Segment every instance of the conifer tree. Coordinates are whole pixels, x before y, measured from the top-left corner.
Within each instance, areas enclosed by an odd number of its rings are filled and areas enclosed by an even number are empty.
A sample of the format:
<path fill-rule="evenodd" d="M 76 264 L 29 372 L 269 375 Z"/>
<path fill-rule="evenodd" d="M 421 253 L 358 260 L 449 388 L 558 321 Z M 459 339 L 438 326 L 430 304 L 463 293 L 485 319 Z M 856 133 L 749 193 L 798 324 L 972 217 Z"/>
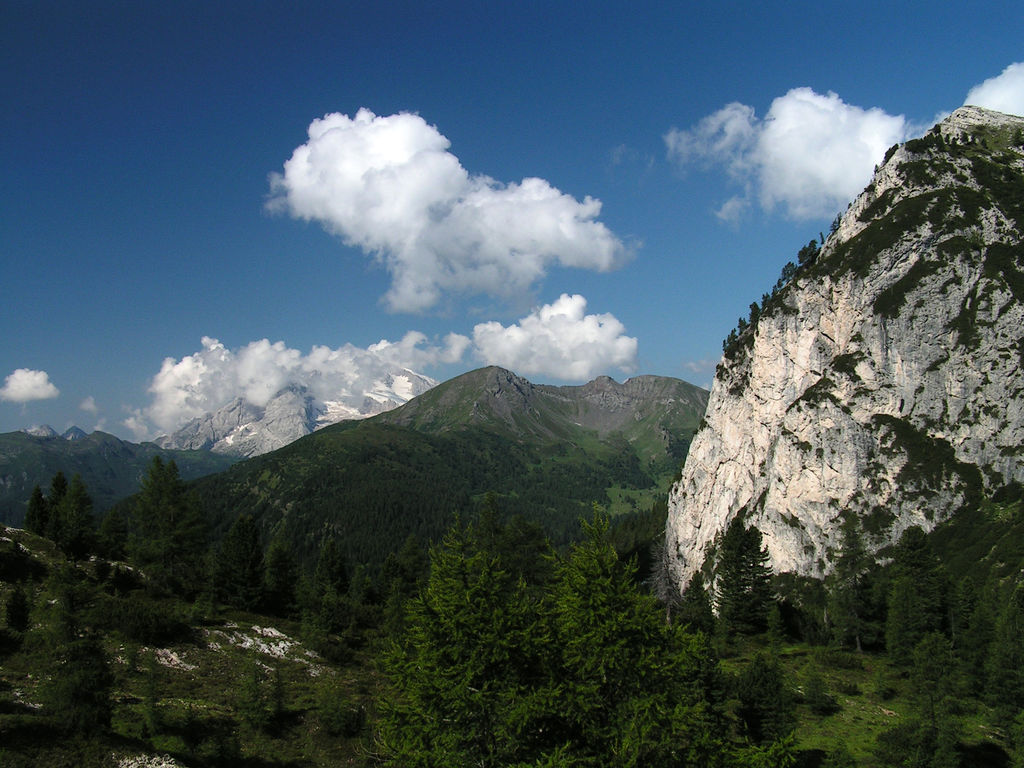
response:
<path fill-rule="evenodd" d="M 431 574 L 422 595 L 410 603 L 405 634 L 387 654 L 385 663 L 393 690 L 382 704 L 381 739 L 392 764 L 406 766 L 467 765 L 494 766 L 513 765 L 534 754 L 537 726 L 534 721 L 535 697 L 531 684 L 543 671 L 538 640 L 529 633 L 537 615 L 528 608 L 522 583 L 513 580 L 495 555 L 478 544 L 471 529 L 458 527 L 448 533 L 441 545 L 431 552 Z"/>
<path fill-rule="evenodd" d="M 261 600 L 264 577 L 264 560 L 257 527 L 251 515 L 240 515 L 232 525 L 221 544 L 215 579 L 220 598 L 229 604 L 249 610 L 254 609 Z"/>
<path fill-rule="evenodd" d="M 25 591 L 21 584 L 15 584 L 8 597 L 5 607 L 5 620 L 8 627 L 17 632 L 24 632 L 28 629 L 31 606 Z"/>
<path fill-rule="evenodd" d="M 58 528 L 59 534 L 56 542 L 71 560 L 80 560 L 95 549 L 95 525 L 92 508 L 92 503 L 80 474 L 75 474 L 67 489 L 55 507 L 51 507 L 51 514 L 59 520 Z"/>
<path fill-rule="evenodd" d="M 736 515 L 720 540 L 717 569 L 717 604 L 720 620 L 728 633 L 752 634 L 765 631 L 768 625 L 768 611 L 773 598 L 768 552 L 762 545 L 761 532 L 755 527 L 746 528 L 740 515 Z"/>
<path fill-rule="evenodd" d="M 104 515 L 100 524 L 98 538 L 98 546 L 103 555 L 110 560 L 123 560 L 126 554 L 126 548 L 128 540 L 128 524 L 124 515 L 118 507 L 114 507 Z"/>
<path fill-rule="evenodd" d="M 24 522 L 25 529 L 32 533 L 41 536 L 46 536 L 49 528 L 48 517 L 48 506 L 45 498 L 39 485 L 35 485 L 29 500 Z"/>
<path fill-rule="evenodd" d="M 858 653 L 862 652 L 863 643 L 872 640 L 879 631 L 873 619 L 870 566 L 874 563 L 865 549 L 855 518 L 848 518 L 841 526 L 840 550 L 831 575 L 828 605 L 830 618 L 835 639 L 842 644 L 852 643 Z"/>
<path fill-rule="evenodd" d="M 281 616 L 289 616 L 295 609 L 298 568 L 290 547 L 282 536 L 276 536 L 268 547 L 265 558 L 265 571 L 263 592 L 265 606 L 271 613 Z"/>
<path fill-rule="evenodd" d="M 894 551 L 894 558 L 891 570 L 893 578 L 889 593 L 886 626 L 886 648 L 891 659 L 897 664 L 908 666 L 912 663 L 913 650 L 928 632 L 940 632 L 944 630 L 947 600 L 948 583 L 938 560 L 931 551 L 925 533 L 919 527 L 913 527 L 904 532 Z"/>
<path fill-rule="evenodd" d="M 988 679 L 987 694 L 1001 719 L 1007 723 L 1019 712 L 1024 709 L 1024 586 L 1016 585 L 996 617 L 986 668 Z"/>
<path fill-rule="evenodd" d="M 52 479 L 46 502 L 48 513 L 46 519 L 47 524 L 45 536 L 56 543 L 61 537 L 62 533 L 60 516 L 57 510 L 68 490 L 67 480 L 62 471 L 58 471 Z"/>
<path fill-rule="evenodd" d="M 69 566 L 57 566 L 49 581 L 48 588 L 55 598 L 50 605 L 50 618 L 42 630 L 49 635 L 47 645 L 54 655 L 51 675 L 44 688 L 44 703 L 53 720 L 66 731 L 90 734 L 109 726 L 111 714 L 111 691 L 113 680 L 103 648 L 98 637 L 81 623 L 84 586 L 78 583 L 78 574 Z"/>
<path fill-rule="evenodd" d="M 154 456 L 142 484 L 133 513 L 134 532 L 130 540 L 129 554 L 156 585 L 165 589 L 181 589 L 190 593 L 198 589 L 203 579 L 202 565 L 206 549 L 205 526 L 197 505 L 187 493 L 174 461 L 165 462 L 158 456 Z"/>

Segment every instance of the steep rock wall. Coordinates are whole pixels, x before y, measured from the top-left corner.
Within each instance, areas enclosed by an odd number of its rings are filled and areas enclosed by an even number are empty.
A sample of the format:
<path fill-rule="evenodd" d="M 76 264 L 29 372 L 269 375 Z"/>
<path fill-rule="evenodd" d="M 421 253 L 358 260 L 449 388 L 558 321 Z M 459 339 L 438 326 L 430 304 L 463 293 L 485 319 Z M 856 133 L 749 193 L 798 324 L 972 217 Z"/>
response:
<path fill-rule="evenodd" d="M 717 371 L 703 426 L 693 440 L 681 478 L 670 493 L 667 538 L 674 579 L 682 589 L 713 549 L 716 537 L 738 513 L 761 530 L 774 570 L 818 577 L 828 572 L 838 541 L 842 514 L 856 514 L 871 548 L 882 548 L 912 524 L 930 528 L 987 489 L 1024 478 L 1024 247 L 1024 119 L 968 107 L 957 111 L 925 137 L 891 150 L 869 186 L 846 212 L 813 263 L 804 266 L 766 302 L 759 317 L 729 347 Z"/>

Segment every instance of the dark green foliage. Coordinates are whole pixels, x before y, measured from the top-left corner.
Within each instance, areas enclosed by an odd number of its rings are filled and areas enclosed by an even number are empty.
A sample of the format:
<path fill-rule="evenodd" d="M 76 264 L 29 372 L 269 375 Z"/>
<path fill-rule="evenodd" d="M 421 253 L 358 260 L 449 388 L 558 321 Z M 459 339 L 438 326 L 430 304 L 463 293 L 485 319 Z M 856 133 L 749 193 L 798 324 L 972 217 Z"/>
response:
<path fill-rule="evenodd" d="M 97 548 L 104 557 L 111 560 L 122 560 L 126 557 L 128 537 L 128 522 L 120 508 L 114 508 L 104 515 L 100 524 L 97 540 Z"/>
<path fill-rule="evenodd" d="M 133 528 L 129 550 L 131 557 L 156 587 L 193 594 L 198 591 L 203 579 L 203 558 L 206 548 L 206 533 L 204 521 L 194 498 L 187 492 L 173 460 L 165 464 L 158 455 L 153 458 L 135 502 L 132 517 Z"/>
<path fill-rule="evenodd" d="M 68 490 L 67 480 L 62 471 L 58 471 L 52 478 L 50 488 L 46 500 L 47 510 L 45 536 L 56 543 L 61 537 L 61 517 L 57 510 Z"/>
<path fill-rule="evenodd" d="M 81 476 L 76 474 L 58 503 L 49 503 L 51 520 L 56 519 L 56 533 L 54 540 L 71 560 L 81 560 L 95 549 L 95 522 L 93 518 L 92 503 Z"/>
<path fill-rule="evenodd" d="M 56 569 L 48 583 L 48 592 L 54 596 L 44 625 L 38 632 L 45 633 L 45 644 L 52 656 L 49 678 L 42 691 L 45 708 L 54 723 L 64 731 L 84 734 L 107 728 L 110 722 L 111 710 L 110 696 L 113 680 L 100 639 L 82 620 L 84 606 L 91 598 L 89 585 L 79 581 L 79 575 L 69 567 L 63 566 Z"/>
<path fill-rule="evenodd" d="M 1005 600 L 994 624 L 986 668 L 988 680 L 987 695 L 1003 720 L 1008 721 L 1024 708 L 1024 586 L 1017 585 Z"/>
<path fill-rule="evenodd" d="M 875 604 L 875 563 L 865 550 L 856 519 L 851 517 L 844 521 L 841 527 L 840 551 L 829 579 L 828 615 L 831 621 L 833 637 L 840 644 L 853 645 L 859 653 L 865 644 L 873 645 L 877 643 L 882 633 L 880 618 L 881 608 Z"/>
<path fill-rule="evenodd" d="M 897 664 L 908 665 L 912 662 L 913 650 L 928 633 L 944 631 L 947 612 L 949 587 L 947 579 L 938 560 L 932 552 L 925 533 L 916 526 L 905 531 L 893 552 L 893 562 L 891 569 L 892 584 L 889 593 L 886 627 L 886 647 L 891 659 Z"/>
<path fill-rule="evenodd" d="M 751 634 L 765 631 L 768 627 L 768 610 L 774 599 L 771 584 L 771 570 L 767 551 L 762 545 L 761 532 L 755 527 L 746 528 L 741 514 L 733 518 L 718 546 L 718 557 L 716 565 L 717 591 L 716 599 L 719 618 L 726 632 L 730 634 Z"/>
<path fill-rule="evenodd" d="M 215 575 L 215 583 L 219 598 L 228 604 L 250 610 L 256 607 L 261 601 L 264 578 L 264 565 L 263 552 L 259 537 L 259 533 L 251 516 L 242 514 L 236 520 L 221 543 Z"/>
<path fill-rule="evenodd" d="M 314 574 L 313 582 L 316 595 L 318 598 L 330 592 L 340 595 L 347 593 L 349 581 L 347 560 L 340 546 L 334 537 L 329 537 L 322 545 Z"/>
<path fill-rule="evenodd" d="M 705 585 L 703 574 L 698 571 L 693 577 L 683 593 L 678 605 L 673 614 L 673 620 L 694 632 L 701 632 L 709 636 L 714 634 L 715 628 L 715 619 L 711 597 Z"/>
<path fill-rule="evenodd" d="M 24 588 L 20 584 L 16 584 L 9 594 L 5 606 L 5 620 L 8 627 L 17 632 L 25 632 L 29 625 L 29 619 L 31 607 Z"/>
<path fill-rule="evenodd" d="M 240 683 L 236 707 L 241 719 L 246 725 L 255 730 L 264 730 L 270 725 L 272 717 L 268 687 L 263 671 L 254 660 L 249 666 Z"/>
<path fill-rule="evenodd" d="M 948 641 L 942 634 L 933 632 L 925 635 L 914 649 L 910 679 L 914 706 L 912 717 L 893 729 L 880 735 L 874 753 L 882 764 L 934 768 L 955 768 L 960 765 L 959 743 L 962 733 L 962 726 L 957 713 L 959 698 L 962 694 L 956 664 Z"/>
<path fill-rule="evenodd" d="M 347 738 L 353 738 L 360 735 L 366 727 L 367 717 L 366 708 L 360 703 L 349 698 L 342 687 L 334 677 L 329 677 L 320 683 L 317 690 L 315 702 L 318 719 L 323 728 L 330 734 Z"/>
<path fill-rule="evenodd" d="M 586 537 L 557 562 L 548 582 L 532 587 L 504 567 L 501 557 L 488 543 L 495 537 L 472 526 L 455 528 L 433 552 L 431 574 L 423 593 L 410 603 L 404 635 L 386 656 L 390 690 L 383 701 L 380 735 L 386 763 L 405 766 L 462 765 L 694 766 L 757 765 L 770 751 L 780 765 L 789 765 L 789 747 L 779 743 L 756 753 L 727 743 L 721 709 L 720 673 L 705 639 L 665 622 L 656 601 L 638 592 L 632 566 L 621 562 L 609 542 L 607 522 L 599 519 L 585 526 Z"/>
<path fill-rule="evenodd" d="M 535 675 L 542 672 L 538 642 L 528 633 L 535 617 L 527 606 L 525 585 L 512 579 L 493 554 L 480 548 L 471 529 L 456 528 L 431 555 L 431 574 L 423 595 L 410 603 L 404 636 L 387 655 L 385 662 L 393 690 L 382 706 L 382 744 L 392 764 L 408 766 L 445 765 L 511 765 L 528 756 L 530 733 L 538 729 L 533 720 L 531 687 Z"/>
<path fill-rule="evenodd" d="M 270 613 L 280 616 L 289 616 L 296 611 L 296 588 L 298 576 L 298 567 L 290 546 L 282 537 L 275 537 L 271 542 L 266 552 L 263 591 L 264 606 Z"/>
<path fill-rule="evenodd" d="M 733 680 L 733 695 L 738 701 L 737 712 L 744 737 L 756 744 L 761 744 L 782 738 L 792 731 L 796 723 L 793 708 L 793 697 L 777 660 L 758 653 Z"/>
<path fill-rule="evenodd" d="M 133 591 L 115 598 L 107 597 L 98 600 L 93 615 L 95 621 L 109 631 L 118 633 L 129 641 L 149 645 L 163 645 L 189 637 L 189 627 L 165 601 L 158 601 L 140 591 Z"/>
<path fill-rule="evenodd" d="M 800 267 L 815 262 L 820 251 L 820 247 L 817 241 L 812 239 L 809 243 L 801 248 L 798 253 L 798 263 Z"/>
<path fill-rule="evenodd" d="M 24 525 L 25 529 L 37 535 L 44 536 L 47 534 L 49 526 L 49 512 L 47 503 L 42 493 L 40 486 L 36 485 L 33 489 L 28 505 L 25 516 Z"/>
<path fill-rule="evenodd" d="M 804 700 L 810 710 L 816 715 L 825 716 L 833 714 L 841 709 L 835 699 L 829 692 L 821 675 L 815 672 L 806 679 L 804 689 Z"/>

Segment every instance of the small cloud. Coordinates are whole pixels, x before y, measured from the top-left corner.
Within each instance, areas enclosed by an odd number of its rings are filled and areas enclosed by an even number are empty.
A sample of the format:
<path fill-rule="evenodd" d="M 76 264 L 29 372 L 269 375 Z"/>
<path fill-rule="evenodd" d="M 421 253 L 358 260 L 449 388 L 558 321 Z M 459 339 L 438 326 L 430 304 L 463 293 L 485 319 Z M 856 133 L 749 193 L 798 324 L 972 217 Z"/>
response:
<path fill-rule="evenodd" d="M 383 300 L 392 311 L 419 312 L 435 306 L 446 292 L 489 295 L 506 298 L 521 297 L 555 266 L 607 271 L 624 264 L 631 251 L 598 219 L 602 202 L 589 196 L 580 201 L 558 190 L 541 177 L 506 184 L 481 174 L 471 175 L 450 151 L 450 141 L 418 115 L 407 113 L 380 116 L 361 108 L 353 118 L 335 112 L 310 123 L 308 141 L 295 150 L 281 172 L 270 175 L 271 195 L 267 209 L 285 212 L 296 218 L 317 222 L 350 246 L 359 248 L 390 272 L 392 283 Z"/>
<path fill-rule="evenodd" d="M 1024 116 L 1024 62 L 1012 63 L 998 76 L 988 79 L 970 89 L 964 103 L 970 105 L 981 107 L 1019 116 Z"/>
<path fill-rule="evenodd" d="M 835 93 L 819 94 L 809 88 L 795 88 L 773 101 L 764 119 L 757 118 L 752 107 L 732 102 L 687 130 L 673 128 L 664 136 L 668 157 L 684 168 L 692 163 L 723 167 L 732 181 L 745 187 L 744 195 L 730 199 L 716 214 L 725 221 L 734 221 L 754 196 L 766 212 L 779 207 L 792 219 L 824 218 L 833 214 L 861 191 L 888 147 L 909 137 L 909 126 L 903 116 L 892 116 L 877 108 L 866 109 L 847 104 Z"/>
<path fill-rule="evenodd" d="M 6 377 L 4 386 L 0 390 L 0 400 L 22 403 L 38 400 L 51 399 L 59 396 L 59 389 L 50 382 L 48 374 L 44 371 L 19 368 Z"/>
<path fill-rule="evenodd" d="M 684 361 L 682 365 L 688 379 L 696 383 L 700 386 L 706 389 L 710 389 L 713 381 L 718 362 L 718 360 L 706 359 L 691 361 Z"/>
<path fill-rule="evenodd" d="M 90 413 L 95 414 L 98 412 L 98 408 L 93 396 L 87 396 L 79 405 L 80 410 Z"/>
<path fill-rule="evenodd" d="M 474 353 L 486 364 L 502 365 L 525 375 L 544 375 L 563 380 L 585 381 L 611 368 L 632 372 L 635 366 L 638 343 L 636 338 L 626 336 L 624 325 L 611 314 L 585 314 L 587 302 L 583 296 L 563 294 L 554 303 L 541 307 L 508 328 L 494 321 L 476 325 L 473 333 Z"/>

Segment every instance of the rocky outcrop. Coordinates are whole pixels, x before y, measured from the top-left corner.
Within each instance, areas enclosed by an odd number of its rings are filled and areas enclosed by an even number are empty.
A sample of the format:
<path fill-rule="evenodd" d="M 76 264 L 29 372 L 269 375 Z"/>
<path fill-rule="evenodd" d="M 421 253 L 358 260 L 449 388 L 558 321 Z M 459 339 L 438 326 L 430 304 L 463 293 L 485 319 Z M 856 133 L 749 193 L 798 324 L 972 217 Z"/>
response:
<path fill-rule="evenodd" d="M 1024 481 L 1024 279 L 1024 119 L 969 107 L 960 109 L 924 137 L 890 150 L 870 185 L 846 212 L 818 254 L 767 299 L 738 336 L 731 336 L 716 375 L 703 425 L 693 440 L 680 480 L 670 494 L 667 536 L 674 578 L 682 588 L 714 549 L 716 538 L 737 514 L 760 529 L 775 571 L 819 577 L 828 572 L 837 547 L 842 516 L 856 515 L 870 547 L 881 549 L 912 524 L 929 529 L 981 494 L 1012 481 Z"/>

